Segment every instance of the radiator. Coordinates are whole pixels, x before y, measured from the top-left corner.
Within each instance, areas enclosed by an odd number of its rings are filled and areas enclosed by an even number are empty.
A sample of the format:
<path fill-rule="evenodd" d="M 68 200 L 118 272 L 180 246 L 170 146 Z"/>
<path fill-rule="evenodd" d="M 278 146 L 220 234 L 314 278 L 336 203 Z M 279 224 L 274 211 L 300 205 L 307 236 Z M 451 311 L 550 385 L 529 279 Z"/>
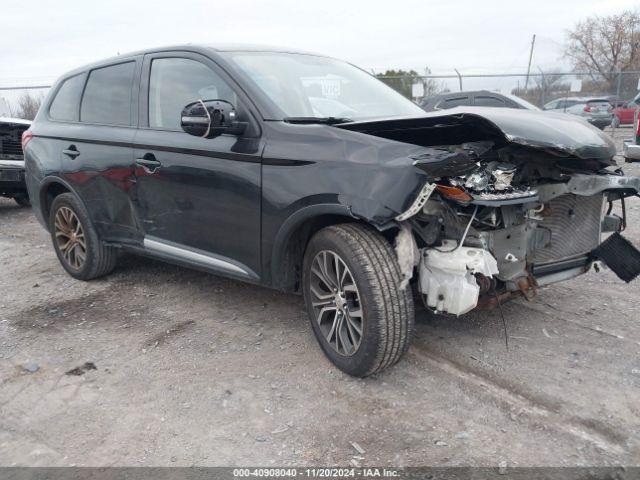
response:
<path fill-rule="evenodd" d="M 533 264 L 543 264 L 558 261 L 588 253 L 600 244 L 600 238 L 604 196 L 600 194 L 589 197 L 566 194 L 552 200 L 546 204 L 543 212 L 544 220 L 538 224 L 538 228 L 548 229 L 551 234 L 550 244 L 535 251 L 533 257 Z"/>

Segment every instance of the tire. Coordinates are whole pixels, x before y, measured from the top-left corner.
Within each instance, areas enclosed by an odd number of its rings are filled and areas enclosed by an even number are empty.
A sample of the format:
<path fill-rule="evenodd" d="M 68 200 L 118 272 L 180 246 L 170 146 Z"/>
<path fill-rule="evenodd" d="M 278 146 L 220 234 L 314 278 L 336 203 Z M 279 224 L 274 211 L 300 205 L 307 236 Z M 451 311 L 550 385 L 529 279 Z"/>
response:
<path fill-rule="evenodd" d="M 414 307 L 411 288 L 400 289 L 401 275 L 395 252 L 387 241 L 372 228 L 358 224 L 342 224 L 324 228 L 314 235 L 306 248 L 303 265 L 303 292 L 308 313 L 315 336 L 327 357 L 341 370 L 352 376 L 363 377 L 377 373 L 395 364 L 408 349 L 413 336 L 414 322 Z M 344 282 L 344 301 L 337 297 L 340 293 L 330 292 L 327 284 L 320 279 L 324 274 L 320 265 L 325 257 L 334 260 L 333 266 L 329 265 L 325 270 L 335 273 L 337 263 L 347 268 L 337 267 Z M 337 318 L 342 318 L 336 323 L 344 334 L 342 342 L 330 335 Z M 357 335 L 357 324 L 361 331 L 360 338 L 352 341 Z M 324 316 L 318 312 L 326 306 L 327 311 Z M 324 299 L 332 294 L 333 299 Z M 342 353 L 338 347 L 344 347 Z M 353 330 L 349 328 L 355 323 Z"/>
<path fill-rule="evenodd" d="M 611 123 L 611 127 L 614 128 L 619 128 L 620 126 L 620 118 L 616 116 L 614 116 Z"/>
<path fill-rule="evenodd" d="M 17 195 L 13 197 L 14 200 L 19 206 L 24 207 L 30 207 L 31 205 L 29 197 L 25 194 L 20 194 L 22 195 Z"/>
<path fill-rule="evenodd" d="M 49 222 L 49 228 L 55 252 L 60 262 L 67 272 L 73 277 L 80 280 L 89 280 L 103 276 L 111 272 L 115 268 L 118 252 L 116 248 L 105 246 L 99 239 L 96 231 L 91 222 L 84 206 L 73 193 L 64 193 L 54 198 L 51 206 Z M 71 244 L 71 239 L 61 232 L 68 230 L 61 228 L 60 221 L 65 218 L 75 218 L 77 222 L 69 221 L 70 225 L 79 225 L 80 230 L 71 228 L 78 231 L 75 243 L 80 244 L 81 232 L 84 243 L 84 249 L 78 244 L 75 249 L 70 248 L 66 257 L 61 245 L 67 238 Z M 79 254 L 84 250 L 84 255 Z M 58 217 L 58 224 L 55 223 Z"/>

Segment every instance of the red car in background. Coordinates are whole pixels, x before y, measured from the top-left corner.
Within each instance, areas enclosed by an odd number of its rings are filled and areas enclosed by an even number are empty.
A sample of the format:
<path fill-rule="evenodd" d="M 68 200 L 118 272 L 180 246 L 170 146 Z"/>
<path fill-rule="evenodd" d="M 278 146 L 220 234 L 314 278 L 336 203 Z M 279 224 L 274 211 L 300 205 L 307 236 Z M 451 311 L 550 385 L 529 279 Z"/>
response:
<path fill-rule="evenodd" d="M 615 128 L 619 127 L 621 125 L 632 125 L 634 122 L 634 117 L 636 110 L 639 106 L 636 99 L 627 102 L 623 101 L 612 102 L 614 107 L 613 115 L 611 126 Z"/>

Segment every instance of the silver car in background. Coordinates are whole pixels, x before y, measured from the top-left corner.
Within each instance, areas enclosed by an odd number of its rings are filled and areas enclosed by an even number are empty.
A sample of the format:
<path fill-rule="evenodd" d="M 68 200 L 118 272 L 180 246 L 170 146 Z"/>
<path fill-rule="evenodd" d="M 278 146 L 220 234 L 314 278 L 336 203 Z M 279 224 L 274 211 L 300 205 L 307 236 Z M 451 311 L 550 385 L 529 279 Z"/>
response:
<path fill-rule="evenodd" d="M 564 97 L 552 101 L 544 105 L 543 110 L 548 111 L 567 113 L 579 116 L 583 118 L 601 130 L 610 125 L 613 119 L 613 108 L 610 102 L 606 98 L 598 97 Z"/>

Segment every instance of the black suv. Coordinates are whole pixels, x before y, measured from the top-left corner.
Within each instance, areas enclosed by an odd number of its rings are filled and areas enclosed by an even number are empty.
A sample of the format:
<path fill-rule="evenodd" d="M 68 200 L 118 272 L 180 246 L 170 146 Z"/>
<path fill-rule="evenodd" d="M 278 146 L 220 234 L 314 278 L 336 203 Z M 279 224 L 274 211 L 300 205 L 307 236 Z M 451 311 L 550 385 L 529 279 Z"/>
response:
<path fill-rule="evenodd" d="M 88 280 L 111 272 L 122 249 L 290 292 L 303 293 L 315 335 L 327 356 L 341 369 L 353 375 L 366 376 L 395 363 L 407 349 L 414 329 L 414 292 L 431 311 L 460 315 L 489 300 L 534 292 L 536 286 L 583 274 L 594 262 L 602 228 L 619 231 L 625 222 L 612 214 L 602 217 L 603 205 L 639 192 L 640 180 L 607 170 L 615 150 L 609 139 L 582 122 L 536 112 L 494 109 L 431 115 L 365 72 L 347 63 L 319 55 L 255 47 L 197 47 L 189 45 L 123 55 L 72 71 L 58 80 L 24 139 L 28 188 L 37 218 L 49 230 L 60 264 L 75 278 Z M 581 241 L 569 241 L 578 228 Z"/>

